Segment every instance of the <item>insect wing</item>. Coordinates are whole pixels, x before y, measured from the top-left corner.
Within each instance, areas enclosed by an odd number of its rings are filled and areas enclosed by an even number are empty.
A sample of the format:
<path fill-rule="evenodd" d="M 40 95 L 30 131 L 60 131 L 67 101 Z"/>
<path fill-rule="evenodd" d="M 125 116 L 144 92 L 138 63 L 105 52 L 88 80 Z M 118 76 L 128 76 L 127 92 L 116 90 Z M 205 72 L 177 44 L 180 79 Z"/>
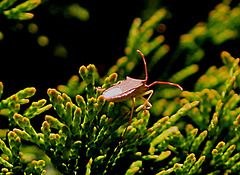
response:
<path fill-rule="evenodd" d="M 104 91 L 102 95 L 106 98 L 104 99 L 108 99 L 113 97 L 118 96 L 122 94 L 122 90 L 119 88 L 115 87 L 115 88 L 108 89 Z"/>
<path fill-rule="evenodd" d="M 115 102 L 122 101 L 126 100 L 131 97 L 131 95 L 136 89 L 144 84 L 144 80 L 132 79 L 134 78 L 127 77 L 126 80 L 122 81 L 119 82 L 105 90 L 102 94 L 107 101 L 111 101 Z"/>

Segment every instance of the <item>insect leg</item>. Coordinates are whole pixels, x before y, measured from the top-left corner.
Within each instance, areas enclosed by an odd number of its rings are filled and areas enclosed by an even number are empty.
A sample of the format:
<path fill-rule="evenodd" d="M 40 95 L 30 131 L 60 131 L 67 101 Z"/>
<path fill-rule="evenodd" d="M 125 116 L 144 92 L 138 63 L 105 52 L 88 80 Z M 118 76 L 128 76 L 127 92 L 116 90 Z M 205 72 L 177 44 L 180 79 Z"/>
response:
<path fill-rule="evenodd" d="M 131 124 L 134 110 L 135 102 L 135 97 L 132 97 L 132 106 L 130 115 L 128 123 L 125 129 L 124 133 L 122 137 L 122 143 L 123 141 L 123 140 L 126 134 L 128 126 Z"/>
<path fill-rule="evenodd" d="M 148 90 L 150 91 L 147 91 L 142 94 L 141 94 L 138 96 L 136 97 L 140 97 L 144 100 L 144 104 L 139 106 L 137 109 L 138 110 L 143 109 L 141 108 L 145 109 L 149 109 L 152 108 L 152 105 L 149 101 L 151 97 L 152 96 L 154 91 L 152 90 Z M 143 96 L 147 95 L 150 94 L 146 100 Z M 148 105 L 148 107 L 145 106 Z"/>
<path fill-rule="evenodd" d="M 143 97 L 140 97 L 144 100 L 144 104 L 140 106 L 139 107 L 139 108 L 148 109 L 152 108 L 152 104 L 148 101 L 149 100 Z M 147 106 L 149 107 L 146 107 Z"/>
<path fill-rule="evenodd" d="M 96 87 L 96 90 L 101 92 L 102 91 L 103 91 L 107 88 L 104 88 Z"/>

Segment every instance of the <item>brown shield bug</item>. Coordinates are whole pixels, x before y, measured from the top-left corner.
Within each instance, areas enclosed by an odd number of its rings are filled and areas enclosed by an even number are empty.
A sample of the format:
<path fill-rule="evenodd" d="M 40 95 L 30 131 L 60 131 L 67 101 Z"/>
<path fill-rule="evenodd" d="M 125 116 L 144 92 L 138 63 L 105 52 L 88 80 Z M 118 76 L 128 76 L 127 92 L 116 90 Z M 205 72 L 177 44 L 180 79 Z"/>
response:
<path fill-rule="evenodd" d="M 152 90 L 148 90 L 150 87 L 156 84 L 163 84 L 175 86 L 182 90 L 184 89 L 179 85 L 174 83 L 168 82 L 156 81 L 148 85 L 147 86 L 148 76 L 147 65 L 143 53 L 139 50 L 136 51 L 142 56 L 145 68 L 145 79 L 137 79 L 131 78 L 127 76 L 126 79 L 118 82 L 112 86 L 108 88 L 104 89 L 96 89 L 99 91 L 104 91 L 102 94 L 107 101 L 112 102 L 119 102 L 127 100 L 131 98 L 132 100 L 132 106 L 130 115 L 127 127 L 126 128 L 122 137 L 123 140 L 127 130 L 127 128 L 131 123 L 133 115 L 135 103 L 135 99 L 139 97 L 143 99 L 144 103 L 138 108 L 149 109 L 153 106 L 151 104 L 149 101 L 154 91 Z M 145 95 L 149 95 L 148 98 L 144 98 Z"/>

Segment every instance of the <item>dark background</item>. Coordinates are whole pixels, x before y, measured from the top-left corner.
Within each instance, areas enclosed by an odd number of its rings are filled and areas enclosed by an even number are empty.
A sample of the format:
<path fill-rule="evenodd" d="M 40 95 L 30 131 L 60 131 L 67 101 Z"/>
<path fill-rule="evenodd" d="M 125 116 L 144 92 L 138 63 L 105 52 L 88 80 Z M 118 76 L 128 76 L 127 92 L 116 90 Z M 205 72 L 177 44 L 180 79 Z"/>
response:
<path fill-rule="evenodd" d="M 42 5 L 31 11 L 35 16 L 33 19 L 27 21 L 9 20 L 1 15 L 0 29 L 4 34 L 4 38 L 0 43 L 0 53 L 1 57 L 0 72 L 0 80 L 4 85 L 4 93 L 3 97 L 7 97 L 12 94 L 26 87 L 36 87 L 37 92 L 34 98 L 39 99 L 44 98 L 48 99 L 46 92 L 48 88 L 55 88 L 60 84 L 66 84 L 68 79 L 74 74 L 78 74 L 78 70 L 81 65 L 87 65 L 91 63 L 96 65 L 101 75 L 105 75 L 106 71 L 115 63 L 117 59 L 124 55 L 124 50 L 127 36 L 134 17 L 147 18 L 146 12 L 146 8 L 150 7 L 152 1 L 137 0 L 123 1 L 98 1 L 88 0 L 76 1 L 70 0 L 66 1 L 52 0 L 50 1 L 45 1 Z M 169 44 L 171 50 L 164 59 L 167 61 L 178 44 L 179 36 L 186 33 L 195 25 L 199 22 L 207 20 L 208 12 L 212 10 L 220 1 L 215 0 L 213 1 L 204 0 L 200 1 L 193 1 L 187 0 L 183 1 L 175 0 L 170 1 L 164 0 L 158 2 L 154 8 L 166 7 L 172 14 L 171 18 L 164 21 L 166 25 L 167 29 L 163 34 L 166 38 L 165 43 Z M 221 51 L 226 50 L 236 57 L 240 54 L 238 50 L 234 45 L 239 44 L 237 39 L 237 43 L 227 42 L 219 46 L 207 45 L 208 49 L 206 57 L 211 58 L 206 61 L 200 62 L 200 72 L 197 76 L 205 71 L 211 64 L 221 65 L 221 61 L 219 57 Z M 75 18 L 66 19 L 63 14 L 65 7 L 72 3 L 77 3 L 89 11 L 90 17 L 88 21 L 81 21 Z M 54 49 L 59 43 L 67 49 L 68 53 L 67 58 L 60 58 L 53 55 Z M 37 44 L 37 36 L 44 35 L 49 38 L 49 45 L 42 47 Z M 27 27 L 29 23 L 34 23 L 38 25 L 38 31 L 35 35 L 28 32 Z M 189 89 L 185 83 L 185 89 L 190 90 L 191 86 L 190 84 Z M 17 29 L 20 23 L 24 27 Z M 154 73 L 150 76 L 154 80 Z"/>

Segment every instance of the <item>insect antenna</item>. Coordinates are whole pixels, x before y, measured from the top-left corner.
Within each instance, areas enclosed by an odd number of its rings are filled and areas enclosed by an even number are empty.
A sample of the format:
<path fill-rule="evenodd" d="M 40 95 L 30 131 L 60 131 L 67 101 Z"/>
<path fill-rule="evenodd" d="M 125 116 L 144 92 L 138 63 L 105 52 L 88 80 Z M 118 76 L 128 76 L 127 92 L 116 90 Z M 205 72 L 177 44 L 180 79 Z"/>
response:
<path fill-rule="evenodd" d="M 145 80 L 147 83 L 148 77 L 147 64 L 146 63 L 144 55 L 140 50 L 137 50 L 137 51 L 142 57 L 144 63 L 145 69 Z"/>
<path fill-rule="evenodd" d="M 178 87 L 180 90 L 184 90 L 183 89 L 179 84 L 168 82 L 154 81 L 156 82 L 154 82 L 149 85 L 147 85 L 147 89 L 148 88 L 156 84 L 164 84 Z"/>
<path fill-rule="evenodd" d="M 168 82 L 154 81 L 156 82 L 151 83 L 153 84 L 147 85 L 147 89 L 148 88 L 156 84 L 163 84 L 175 86 L 182 90 L 184 89 L 179 85 L 174 83 Z M 144 63 L 145 69 L 145 80 L 147 83 L 148 77 L 147 64 L 146 63 L 144 55 L 140 50 L 137 50 L 137 51 L 142 57 Z"/>

